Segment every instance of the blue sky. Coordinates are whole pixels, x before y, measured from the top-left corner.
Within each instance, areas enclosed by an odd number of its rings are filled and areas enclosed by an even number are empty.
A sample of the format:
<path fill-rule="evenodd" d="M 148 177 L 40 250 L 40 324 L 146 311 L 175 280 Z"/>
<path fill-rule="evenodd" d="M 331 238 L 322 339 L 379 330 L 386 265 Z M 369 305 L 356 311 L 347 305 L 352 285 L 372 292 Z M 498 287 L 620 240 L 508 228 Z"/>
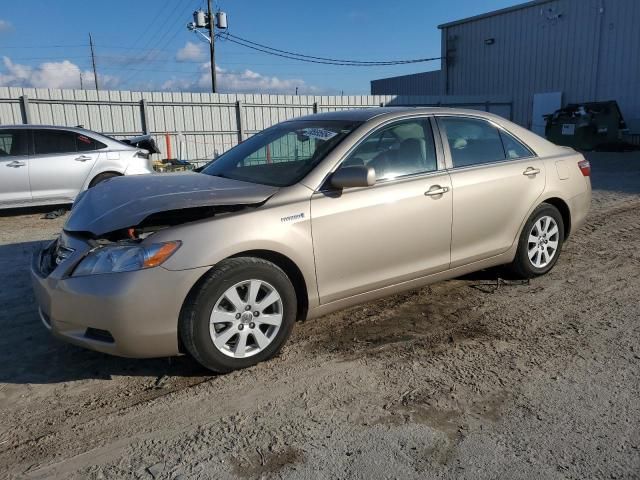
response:
<path fill-rule="evenodd" d="M 85 88 L 93 87 L 87 35 L 91 32 L 95 41 L 99 81 L 104 89 L 208 91 L 210 87 L 208 71 L 208 44 L 185 28 L 194 9 L 206 6 L 204 0 L 111 0 L 107 1 L 67 0 L 5 1 L 0 14 L 0 85 L 64 88 L 79 88 L 81 73 Z M 218 0 L 214 5 L 228 13 L 230 33 L 280 49 L 318 56 L 363 60 L 384 60 L 440 56 L 440 34 L 438 24 L 521 3 L 515 0 L 400 0 L 393 2 L 378 0 L 270 1 L 258 0 Z M 219 71 L 219 89 L 223 92 L 265 92 L 293 94 L 298 86 L 299 93 L 368 94 L 371 79 L 437 69 L 440 61 L 420 64 L 369 68 L 311 64 L 270 56 L 221 40 L 216 42 L 216 61 Z"/>

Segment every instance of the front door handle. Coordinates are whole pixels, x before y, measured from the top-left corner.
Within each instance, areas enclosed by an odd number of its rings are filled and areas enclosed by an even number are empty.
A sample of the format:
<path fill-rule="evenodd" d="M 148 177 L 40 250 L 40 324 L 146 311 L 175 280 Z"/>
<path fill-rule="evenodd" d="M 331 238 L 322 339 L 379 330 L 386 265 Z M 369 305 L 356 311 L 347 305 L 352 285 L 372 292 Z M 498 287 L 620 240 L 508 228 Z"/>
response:
<path fill-rule="evenodd" d="M 449 187 L 442 187 L 439 185 L 434 185 L 427 191 L 425 193 L 426 196 L 438 196 L 443 194 L 449 191 Z"/>
<path fill-rule="evenodd" d="M 540 169 L 531 167 L 528 167 L 523 173 L 523 175 L 528 176 L 534 176 L 540 173 Z"/>
<path fill-rule="evenodd" d="M 91 157 L 83 155 L 80 156 L 75 158 L 76 161 L 85 162 L 92 159 L 91 158 Z"/>
<path fill-rule="evenodd" d="M 17 168 L 21 167 L 26 166 L 26 163 L 19 161 L 13 161 L 5 165 L 8 167 Z"/>

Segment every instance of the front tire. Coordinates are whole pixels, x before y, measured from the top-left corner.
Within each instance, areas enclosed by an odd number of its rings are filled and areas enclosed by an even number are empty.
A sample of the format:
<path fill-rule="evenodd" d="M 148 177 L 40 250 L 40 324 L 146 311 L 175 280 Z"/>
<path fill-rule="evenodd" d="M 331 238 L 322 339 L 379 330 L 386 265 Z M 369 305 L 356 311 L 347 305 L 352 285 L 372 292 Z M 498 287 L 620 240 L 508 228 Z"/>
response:
<path fill-rule="evenodd" d="M 207 274 L 186 300 L 179 323 L 180 337 L 186 349 L 198 363 L 215 372 L 224 373 L 254 365 L 276 355 L 289 337 L 296 318 L 297 301 L 294 288 L 286 274 L 273 263 L 255 257 L 239 257 L 222 261 Z"/>
<path fill-rule="evenodd" d="M 512 271 L 521 278 L 531 278 L 548 273 L 554 266 L 559 258 L 564 240 L 564 225 L 562 216 L 556 207 L 550 204 L 542 203 L 533 212 L 524 227 L 520 236 L 517 252 L 514 260 L 510 266 Z"/>

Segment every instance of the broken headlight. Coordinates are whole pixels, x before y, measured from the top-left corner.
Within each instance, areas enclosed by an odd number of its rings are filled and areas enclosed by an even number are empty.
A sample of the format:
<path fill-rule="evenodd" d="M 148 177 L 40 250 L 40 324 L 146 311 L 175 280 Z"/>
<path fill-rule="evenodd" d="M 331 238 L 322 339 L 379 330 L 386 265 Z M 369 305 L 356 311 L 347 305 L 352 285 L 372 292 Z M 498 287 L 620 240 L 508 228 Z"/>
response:
<path fill-rule="evenodd" d="M 96 274 L 134 271 L 158 266 L 165 262 L 182 244 L 178 241 L 169 241 L 171 242 L 158 243 L 147 246 L 132 243 L 107 245 L 98 247 L 90 252 L 77 266 L 71 276 L 80 276 Z"/>

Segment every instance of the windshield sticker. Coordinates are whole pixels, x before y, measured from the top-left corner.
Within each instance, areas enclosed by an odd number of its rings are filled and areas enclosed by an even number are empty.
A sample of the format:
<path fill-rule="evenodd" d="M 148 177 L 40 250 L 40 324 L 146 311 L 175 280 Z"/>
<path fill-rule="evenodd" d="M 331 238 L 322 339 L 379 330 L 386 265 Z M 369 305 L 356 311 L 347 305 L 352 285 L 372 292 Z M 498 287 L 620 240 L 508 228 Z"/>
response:
<path fill-rule="evenodd" d="M 333 131 L 320 128 L 305 128 L 301 130 L 302 134 L 308 137 L 326 141 L 332 138 L 337 135 L 337 132 L 333 132 Z"/>

